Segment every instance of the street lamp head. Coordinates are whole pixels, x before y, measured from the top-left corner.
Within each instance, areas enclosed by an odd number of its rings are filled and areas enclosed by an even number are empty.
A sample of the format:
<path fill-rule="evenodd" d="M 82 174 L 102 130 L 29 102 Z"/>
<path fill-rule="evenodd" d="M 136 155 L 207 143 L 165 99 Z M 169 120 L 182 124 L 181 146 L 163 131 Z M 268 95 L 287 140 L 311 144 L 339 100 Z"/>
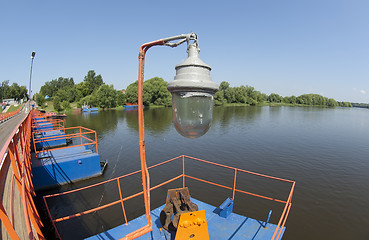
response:
<path fill-rule="evenodd" d="M 32 60 L 35 56 L 36 52 L 34 51 L 33 50 L 31 57 Z"/>
<path fill-rule="evenodd" d="M 182 135 L 189 138 L 196 138 L 205 134 L 209 129 L 212 121 L 213 103 L 213 97 L 218 88 L 218 84 L 212 81 L 210 74 L 211 67 L 203 62 L 199 57 L 199 48 L 196 42 L 188 46 L 188 58 L 175 67 L 176 71 L 176 75 L 173 81 L 167 84 L 167 88 L 172 94 L 172 101 L 173 121 L 177 131 Z"/>

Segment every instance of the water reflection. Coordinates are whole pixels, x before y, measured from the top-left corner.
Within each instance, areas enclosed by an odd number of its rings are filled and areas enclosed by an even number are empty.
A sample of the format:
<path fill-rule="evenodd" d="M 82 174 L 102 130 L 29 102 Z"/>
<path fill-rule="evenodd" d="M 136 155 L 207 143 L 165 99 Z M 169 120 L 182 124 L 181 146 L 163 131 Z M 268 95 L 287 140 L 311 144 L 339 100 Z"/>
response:
<path fill-rule="evenodd" d="M 68 127 L 75 126 L 81 126 L 95 130 L 98 134 L 102 134 L 107 131 L 113 131 L 117 128 L 118 121 L 123 121 L 124 117 L 125 117 L 122 111 L 106 110 L 107 111 L 91 112 L 92 113 L 86 112 L 76 112 L 69 114 L 66 120 L 66 124 Z"/>
<path fill-rule="evenodd" d="M 108 131 L 114 131 L 117 127 L 118 123 L 125 121 L 128 128 L 138 133 L 138 115 L 137 110 L 128 111 L 118 110 L 107 110 L 105 111 L 101 111 L 94 113 L 75 113 L 68 115 L 66 123 L 69 126 L 79 126 L 79 125 L 96 130 L 98 134 Z M 220 124 L 221 127 L 229 127 L 230 124 L 240 121 L 250 124 L 259 118 L 263 110 L 263 107 L 243 107 L 238 106 L 232 107 L 215 107 L 213 113 L 213 118 L 212 125 L 216 125 Z M 171 108 L 145 108 L 144 112 L 145 130 L 154 135 L 160 135 L 169 131 L 172 127 L 172 113 Z M 270 111 L 276 113 L 282 109 L 280 108 L 270 108 Z"/>
<path fill-rule="evenodd" d="M 149 131 L 151 135 L 152 134 L 160 135 L 166 132 L 171 128 L 172 120 L 172 113 L 171 108 L 145 108 L 144 113 L 145 131 Z M 125 113 L 127 124 L 128 127 L 138 132 L 138 115 L 137 111 L 126 111 L 123 113 Z"/>
<path fill-rule="evenodd" d="M 230 106 L 228 107 L 216 107 L 214 108 L 213 119 L 213 125 L 217 125 L 218 123 L 223 127 L 227 127 L 235 121 L 237 121 L 241 120 L 250 123 L 258 119 L 261 113 L 263 108 L 259 107 L 254 107 L 234 106 Z"/>

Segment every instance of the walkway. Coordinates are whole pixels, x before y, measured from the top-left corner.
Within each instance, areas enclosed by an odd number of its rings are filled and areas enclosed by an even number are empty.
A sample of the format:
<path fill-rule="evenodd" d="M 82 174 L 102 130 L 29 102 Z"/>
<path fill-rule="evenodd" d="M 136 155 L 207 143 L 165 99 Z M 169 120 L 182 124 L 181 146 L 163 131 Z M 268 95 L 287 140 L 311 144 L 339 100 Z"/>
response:
<path fill-rule="evenodd" d="M 0 124 L 0 150 L 1 150 L 8 139 L 9 137 L 18 125 L 24 120 L 28 113 L 30 108 L 29 107 L 27 103 L 24 108 L 18 114 L 14 116 L 10 119 L 1 123 Z"/>

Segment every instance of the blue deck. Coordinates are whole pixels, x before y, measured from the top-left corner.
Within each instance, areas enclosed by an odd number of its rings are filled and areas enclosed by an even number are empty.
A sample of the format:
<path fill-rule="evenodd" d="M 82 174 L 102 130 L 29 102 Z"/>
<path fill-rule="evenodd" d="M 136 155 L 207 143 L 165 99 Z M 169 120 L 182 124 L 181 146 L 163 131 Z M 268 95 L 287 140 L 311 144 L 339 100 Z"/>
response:
<path fill-rule="evenodd" d="M 44 123 L 39 123 L 35 126 L 34 130 L 36 131 L 49 130 L 53 129 L 53 124 L 51 123 L 46 122 Z"/>
<path fill-rule="evenodd" d="M 210 239 L 229 240 L 270 240 L 277 226 L 273 224 L 268 223 L 265 229 L 261 225 L 263 222 L 233 213 L 232 213 L 226 218 L 222 218 L 216 213 L 217 208 L 215 207 L 192 198 L 191 200 L 198 205 L 199 210 L 205 210 L 207 220 L 209 235 Z M 90 240 L 105 240 L 120 239 L 129 233 L 137 229 L 146 225 L 146 217 L 144 215 L 131 221 L 126 225 L 124 224 L 86 239 Z M 167 231 L 162 229 L 160 230 L 161 226 L 159 217 L 164 205 L 151 211 L 153 223 L 153 231 L 142 236 L 136 239 L 157 239 L 174 240 L 175 236 Z M 284 228 L 279 239 L 281 239 L 286 228 Z"/>
<path fill-rule="evenodd" d="M 61 149 L 55 149 L 44 152 L 38 153 L 36 158 L 32 158 L 32 165 L 33 179 L 32 179 L 35 189 L 38 190 L 56 187 L 60 185 L 66 184 L 98 176 L 102 174 L 99 155 L 93 152 L 85 146 L 74 147 Z"/>
<path fill-rule="evenodd" d="M 63 146 L 67 144 L 65 136 L 65 133 L 61 130 L 55 130 L 51 131 L 43 132 L 41 133 L 36 135 L 36 139 L 41 139 L 40 141 L 41 142 L 36 142 L 36 149 L 49 148 L 51 148 L 59 146 Z M 43 139 L 41 138 L 46 138 L 48 139 Z M 56 138 L 51 138 L 51 137 L 55 137 Z"/>

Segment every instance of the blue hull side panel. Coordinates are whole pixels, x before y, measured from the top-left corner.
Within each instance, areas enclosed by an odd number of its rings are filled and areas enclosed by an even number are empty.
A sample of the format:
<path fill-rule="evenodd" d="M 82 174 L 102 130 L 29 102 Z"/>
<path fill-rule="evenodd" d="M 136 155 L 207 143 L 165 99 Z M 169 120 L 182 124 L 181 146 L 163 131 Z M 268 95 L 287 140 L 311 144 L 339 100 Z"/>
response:
<path fill-rule="evenodd" d="M 209 236 L 211 240 L 223 240 L 227 239 L 238 240 L 270 240 L 277 226 L 273 224 L 268 223 L 265 229 L 261 225 L 263 222 L 233 213 L 232 213 L 226 218 L 221 217 L 217 214 L 216 207 L 210 205 L 192 198 L 191 201 L 197 204 L 200 210 L 205 210 L 208 226 Z M 105 240 L 120 239 L 129 233 L 137 229 L 146 225 L 146 217 L 144 215 L 131 221 L 126 225 L 124 224 L 86 239 L 90 240 Z M 163 229 L 160 230 L 161 226 L 160 221 L 160 213 L 164 206 L 164 205 L 151 211 L 153 223 L 153 231 L 142 236 L 136 239 L 146 240 L 148 239 L 155 240 L 165 240 L 175 240 L 175 235 Z M 286 228 L 284 228 L 279 239 L 281 239 Z"/>
<path fill-rule="evenodd" d="M 99 155 L 93 152 L 85 146 L 84 146 L 52 150 L 45 152 L 38 153 L 38 158 L 32 157 L 32 164 L 33 182 L 35 190 L 38 190 L 56 187 L 60 185 L 71 183 L 77 181 L 82 180 L 101 175 L 102 173 Z"/>

